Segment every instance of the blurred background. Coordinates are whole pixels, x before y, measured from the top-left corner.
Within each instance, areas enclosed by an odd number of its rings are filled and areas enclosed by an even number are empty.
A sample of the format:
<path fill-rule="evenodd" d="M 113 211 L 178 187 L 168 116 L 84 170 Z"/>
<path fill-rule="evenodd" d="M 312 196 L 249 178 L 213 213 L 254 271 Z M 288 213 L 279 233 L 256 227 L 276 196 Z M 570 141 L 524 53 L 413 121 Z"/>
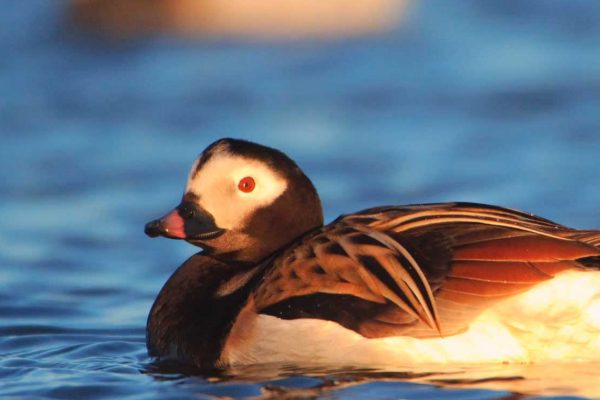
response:
<path fill-rule="evenodd" d="M 191 162 L 211 142 L 225 136 L 247 139 L 281 149 L 298 162 L 320 190 L 328 221 L 340 214 L 378 205 L 462 200 L 496 204 L 523 209 L 578 228 L 600 228 L 600 3 L 580 0 L 466 0 L 462 1 L 410 0 L 196 0 L 26 0 L 7 4 L 0 15 L 0 312 L 0 396 L 178 398 L 210 394 L 236 397 L 260 394 L 264 384 L 214 384 L 200 378 L 175 385 L 141 373 L 147 364 L 144 340 L 145 317 L 155 296 L 174 268 L 198 249 L 181 242 L 147 239 L 143 234 L 143 225 L 178 203 Z M 396 389 L 410 398 L 414 386 L 400 382 Z M 317 385 L 320 381 L 290 380 L 286 386 Z M 353 394 L 359 397 L 382 382 L 374 381 Z"/>

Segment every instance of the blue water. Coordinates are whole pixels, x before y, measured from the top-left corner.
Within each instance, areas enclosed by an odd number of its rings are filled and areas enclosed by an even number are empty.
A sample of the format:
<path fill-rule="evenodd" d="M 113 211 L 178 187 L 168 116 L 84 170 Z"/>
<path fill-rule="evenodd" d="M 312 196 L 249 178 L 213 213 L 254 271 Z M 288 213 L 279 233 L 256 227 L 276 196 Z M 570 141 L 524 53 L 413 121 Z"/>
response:
<path fill-rule="evenodd" d="M 428 378 L 413 371 L 305 370 L 298 366 L 259 366 L 204 376 L 154 365 L 145 352 L 144 324 L 150 305 L 172 270 L 196 250 L 183 242 L 145 238 L 142 225 L 178 203 L 190 163 L 205 146 L 222 135 L 243 138 L 280 148 L 296 159 L 314 181 L 321 194 L 328 218 L 374 205 L 459 200 L 493 203 L 522 209 L 580 228 L 600 228 L 600 3 L 587 1 L 425 1 L 414 4 L 400 28 L 381 35 L 324 43 L 308 42 L 286 43 L 193 42 L 163 36 L 116 43 L 82 35 L 66 27 L 63 1 L 28 0 L 4 5 L 0 21 L 0 397 L 20 399 L 64 398 L 177 399 L 262 396 L 266 398 L 423 398 L 478 399 L 519 398 L 521 376 L 499 379 L 503 367 L 492 368 L 487 376 L 459 381 Z M 542 380 L 530 396 L 581 394 L 577 387 L 556 387 Z M 598 366 L 586 369 L 590 380 L 600 380 Z"/>

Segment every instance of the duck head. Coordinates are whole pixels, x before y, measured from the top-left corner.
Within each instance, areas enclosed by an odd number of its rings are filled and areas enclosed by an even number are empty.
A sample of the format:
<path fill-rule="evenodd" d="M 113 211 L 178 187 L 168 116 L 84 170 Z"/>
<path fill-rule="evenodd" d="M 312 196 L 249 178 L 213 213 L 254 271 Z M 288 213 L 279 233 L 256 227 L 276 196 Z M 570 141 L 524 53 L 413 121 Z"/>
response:
<path fill-rule="evenodd" d="M 162 217 L 146 224 L 145 233 L 151 237 L 162 236 L 175 239 L 182 239 L 204 249 L 206 253 L 223 260 L 245 262 L 258 262 L 309 231 L 323 225 L 323 217 L 321 203 L 313 184 L 293 161 L 286 154 L 271 148 L 242 140 L 222 139 L 211 145 L 200 155 L 191 168 L 182 201 L 174 210 Z"/>

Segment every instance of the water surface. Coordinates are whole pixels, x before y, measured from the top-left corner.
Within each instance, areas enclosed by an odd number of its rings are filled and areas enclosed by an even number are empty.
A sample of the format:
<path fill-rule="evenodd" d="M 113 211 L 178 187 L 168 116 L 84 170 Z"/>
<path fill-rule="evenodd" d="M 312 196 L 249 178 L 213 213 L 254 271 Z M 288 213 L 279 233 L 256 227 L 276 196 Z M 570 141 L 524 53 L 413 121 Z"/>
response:
<path fill-rule="evenodd" d="M 145 350 L 144 325 L 149 308 L 165 279 L 195 249 L 185 243 L 145 238 L 142 225 L 178 203 L 190 163 L 205 146 L 222 136 L 246 138 L 283 149 L 305 169 L 321 193 L 327 218 L 374 205 L 460 200 L 492 203 L 523 209 L 578 228 L 600 228 L 600 116 L 600 3 L 577 1 L 425 1 L 414 6 L 403 27 L 375 37 L 324 43 L 275 44 L 184 41 L 162 37 L 115 43 L 79 35 L 63 27 L 63 3 L 31 0 L 14 3 L 0 15 L 0 392 L 1 398 L 116 398 L 120 399 L 250 397 L 511 399 L 529 396 L 598 396 L 599 365 L 576 365 L 408 367 L 404 370 L 303 368 L 299 366 L 255 366 L 217 373 L 201 374 L 152 364 Z"/>

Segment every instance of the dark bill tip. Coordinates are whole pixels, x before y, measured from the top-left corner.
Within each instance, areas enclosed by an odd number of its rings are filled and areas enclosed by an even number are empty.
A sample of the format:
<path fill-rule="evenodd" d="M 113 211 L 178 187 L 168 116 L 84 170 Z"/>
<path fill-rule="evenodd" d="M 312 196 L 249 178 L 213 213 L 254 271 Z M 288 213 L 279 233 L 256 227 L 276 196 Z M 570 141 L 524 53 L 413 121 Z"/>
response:
<path fill-rule="evenodd" d="M 154 220 L 150 222 L 149 222 L 145 225 L 144 232 L 147 236 L 154 238 L 155 237 L 160 236 L 163 231 L 160 221 L 161 220 Z"/>

